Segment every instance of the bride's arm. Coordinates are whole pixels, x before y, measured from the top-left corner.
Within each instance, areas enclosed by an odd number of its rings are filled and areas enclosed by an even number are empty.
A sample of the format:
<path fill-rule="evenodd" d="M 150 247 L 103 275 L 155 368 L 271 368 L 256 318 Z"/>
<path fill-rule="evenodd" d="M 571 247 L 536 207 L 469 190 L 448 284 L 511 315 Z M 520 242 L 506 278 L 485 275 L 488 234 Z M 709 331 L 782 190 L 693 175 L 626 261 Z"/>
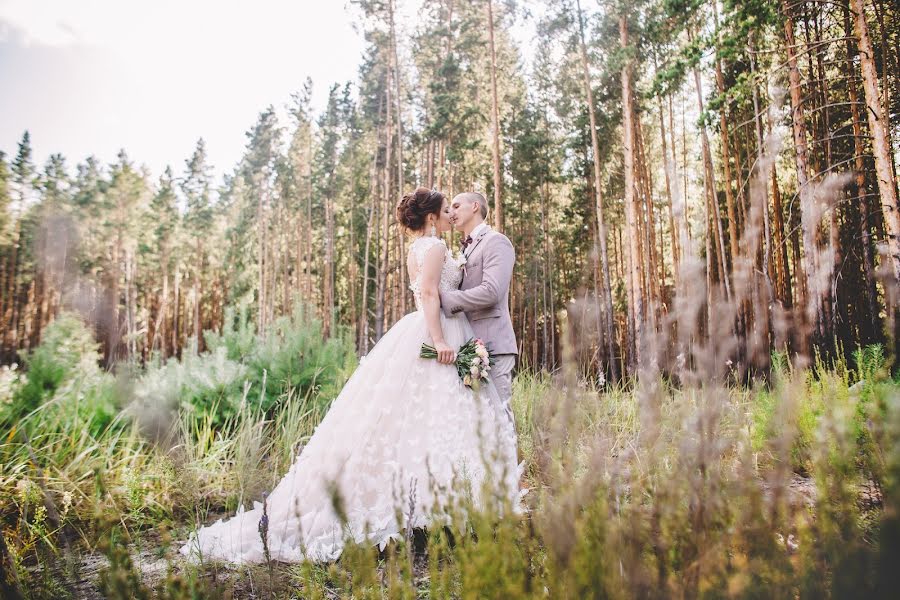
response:
<path fill-rule="evenodd" d="M 438 355 L 438 361 L 445 364 L 452 364 L 455 360 L 455 350 L 446 343 L 440 321 L 440 301 L 439 288 L 440 276 L 447 252 L 445 244 L 436 244 L 427 251 L 422 269 L 420 284 L 420 289 L 426 325 Z"/>

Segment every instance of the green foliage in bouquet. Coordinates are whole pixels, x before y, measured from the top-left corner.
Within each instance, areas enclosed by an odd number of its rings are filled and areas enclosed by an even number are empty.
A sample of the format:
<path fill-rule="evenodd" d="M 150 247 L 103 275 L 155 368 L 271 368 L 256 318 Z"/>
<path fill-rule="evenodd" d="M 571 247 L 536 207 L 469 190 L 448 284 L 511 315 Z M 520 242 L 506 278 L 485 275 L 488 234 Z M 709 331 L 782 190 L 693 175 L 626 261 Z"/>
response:
<path fill-rule="evenodd" d="M 467 342 L 462 345 L 457 352 L 455 365 L 459 377 L 465 386 L 477 390 L 483 382 L 488 381 L 488 375 L 495 362 L 493 355 L 481 339 L 470 338 Z M 420 358 L 437 359 L 437 353 L 435 348 L 427 344 L 423 344 L 420 351 Z"/>

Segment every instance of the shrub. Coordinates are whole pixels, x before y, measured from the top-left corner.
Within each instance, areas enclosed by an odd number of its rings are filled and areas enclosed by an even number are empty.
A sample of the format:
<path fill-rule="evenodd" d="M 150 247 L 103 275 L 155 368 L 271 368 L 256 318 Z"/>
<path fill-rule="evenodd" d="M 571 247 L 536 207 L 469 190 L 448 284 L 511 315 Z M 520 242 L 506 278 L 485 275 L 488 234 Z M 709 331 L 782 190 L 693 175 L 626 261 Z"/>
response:
<path fill-rule="evenodd" d="M 205 339 L 211 352 L 224 352 L 228 360 L 235 362 L 247 368 L 244 377 L 250 384 L 249 398 L 264 412 L 271 413 L 279 399 L 289 392 L 300 398 L 311 394 L 326 405 L 337 395 L 356 363 L 354 347 L 350 338 L 340 331 L 328 339 L 323 339 L 322 324 L 311 312 L 298 304 L 290 316 L 276 318 L 259 337 L 254 334 L 245 310 L 236 313 L 233 309 L 226 311 L 225 327 L 222 333 L 206 332 Z M 232 400 L 240 400 L 244 388 L 242 384 L 232 391 Z"/>
<path fill-rule="evenodd" d="M 89 378 L 99 375 L 99 357 L 98 346 L 94 340 L 92 334 L 78 317 L 69 313 L 62 313 L 44 330 L 42 343 L 25 357 L 26 374 L 21 379 L 12 394 L 11 400 L 0 407 L 3 422 L 9 426 L 38 408 L 45 401 L 53 397 L 57 390 L 76 375 Z"/>

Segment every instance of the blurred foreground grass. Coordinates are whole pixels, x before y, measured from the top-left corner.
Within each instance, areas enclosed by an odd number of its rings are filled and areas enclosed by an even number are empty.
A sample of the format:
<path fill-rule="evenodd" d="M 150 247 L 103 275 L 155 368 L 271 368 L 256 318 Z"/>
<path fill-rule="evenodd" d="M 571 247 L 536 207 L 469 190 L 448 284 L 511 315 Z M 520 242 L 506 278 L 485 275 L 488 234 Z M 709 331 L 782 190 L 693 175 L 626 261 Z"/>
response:
<path fill-rule="evenodd" d="M 323 343 L 318 323 L 304 314 L 280 321 L 258 344 L 238 314 L 232 331 L 208 338 L 208 352 L 114 376 L 97 368 L 96 348 L 74 317 L 59 319 L 29 359 L 27 374 L 6 367 L 0 374 L 0 418 L 5 426 L 0 446 L 0 515 L 2 519 L 4 595 L 33 598 L 98 597 L 129 598 L 261 597 L 540 598 L 721 597 L 764 598 L 889 596 L 897 588 L 900 559 L 900 386 L 891 379 L 880 347 L 857 351 L 854 364 L 818 364 L 814 370 L 792 369 L 785 357 L 776 357 L 771 377 L 751 388 L 716 382 L 681 387 L 658 375 L 627 386 L 595 388 L 566 369 L 554 374 L 520 373 L 515 381 L 514 400 L 528 514 L 513 517 L 500 505 L 477 512 L 452 506 L 455 527 L 419 533 L 384 550 L 349 545 L 339 562 L 329 565 L 259 565 L 234 569 L 215 564 L 189 565 L 178 559 L 177 548 L 191 529 L 257 499 L 277 482 L 313 430 L 354 365 L 353 348 L 339 337 Z"/>

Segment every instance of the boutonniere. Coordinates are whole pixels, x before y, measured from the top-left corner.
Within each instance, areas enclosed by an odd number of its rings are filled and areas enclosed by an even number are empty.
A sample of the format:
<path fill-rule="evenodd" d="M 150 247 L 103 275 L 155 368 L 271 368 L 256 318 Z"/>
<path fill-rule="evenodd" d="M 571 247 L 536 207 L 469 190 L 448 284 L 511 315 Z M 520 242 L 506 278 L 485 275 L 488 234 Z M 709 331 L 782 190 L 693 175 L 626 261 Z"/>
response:
<path fill-rule="evenodd" d="M 467 274 L 466 269 L 467 259 L 466 255 L 461 251 L 459 251 L 457 259 L 458 267 L 463 270 L 465 276 Z"/>

